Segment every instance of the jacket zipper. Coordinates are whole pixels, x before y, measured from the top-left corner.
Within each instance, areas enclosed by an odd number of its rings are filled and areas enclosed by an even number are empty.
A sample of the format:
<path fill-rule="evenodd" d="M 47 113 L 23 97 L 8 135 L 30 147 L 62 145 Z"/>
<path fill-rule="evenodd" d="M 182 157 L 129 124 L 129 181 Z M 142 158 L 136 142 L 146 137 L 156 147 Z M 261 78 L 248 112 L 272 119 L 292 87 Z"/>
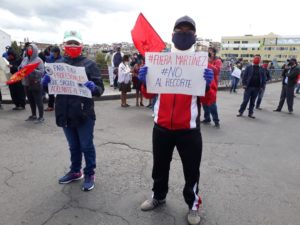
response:
<path fill-rule="evenodd" d="M 174 94 L 173 106 L 172 110 L 171 119 L 171 130 L 173 127 L 173 115 L 175 106 L 175 102 L 176 94 Z"/>

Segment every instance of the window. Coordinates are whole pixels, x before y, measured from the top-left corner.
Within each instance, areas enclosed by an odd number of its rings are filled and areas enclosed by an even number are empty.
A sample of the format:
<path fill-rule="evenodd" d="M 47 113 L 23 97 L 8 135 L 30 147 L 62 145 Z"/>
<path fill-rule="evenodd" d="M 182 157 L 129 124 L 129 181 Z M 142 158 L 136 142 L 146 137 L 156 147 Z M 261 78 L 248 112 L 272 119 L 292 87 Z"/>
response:
<path fill-rule="evenodd" d="M 241 48 L 241 50 L 248 50 L 248 48 Z"/>
<path fill-rule="evenodd" d="M 233 48 L 233 50 L 239 50 L 239 48 Z"/>
<path fill-rule="evenodd" d="M 247 44 L 249 42 L 247 41 L 242 41 L 243 44 Z"/>
<path fill-rule="evenodd" d="M 240 44 L 240 41 L 234 41 L 234 44 Z"/>

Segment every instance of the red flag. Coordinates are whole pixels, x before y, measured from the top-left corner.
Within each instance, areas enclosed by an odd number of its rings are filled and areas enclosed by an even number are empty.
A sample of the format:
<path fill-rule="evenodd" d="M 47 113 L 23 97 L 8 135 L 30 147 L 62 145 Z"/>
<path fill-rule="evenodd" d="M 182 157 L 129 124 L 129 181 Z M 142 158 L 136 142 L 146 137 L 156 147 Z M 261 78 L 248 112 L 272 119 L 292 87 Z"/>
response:
<path fill-rule="evenodd" d="M 165 47 L 165 43 L 163 41 L 157 33 L 143 15 L 141 12 L 138 17 L 135 25 L 132 31 L 131 32 L 133 42 L 135 46 L 142 55 L 145 55 L 145 52 L 158 52 L 162 51 Z"/>
<path fill-rule="evenodd" d="M 25 77 L 29 75 L 34 69 L 36 69 L 40 62 L 36 62 L 38 63 L 29 64 L 25 66 L 17 72 L 12 75 L 11 78 L 5 83 L 9 85 L 17 82 L 21 80 Z"/>

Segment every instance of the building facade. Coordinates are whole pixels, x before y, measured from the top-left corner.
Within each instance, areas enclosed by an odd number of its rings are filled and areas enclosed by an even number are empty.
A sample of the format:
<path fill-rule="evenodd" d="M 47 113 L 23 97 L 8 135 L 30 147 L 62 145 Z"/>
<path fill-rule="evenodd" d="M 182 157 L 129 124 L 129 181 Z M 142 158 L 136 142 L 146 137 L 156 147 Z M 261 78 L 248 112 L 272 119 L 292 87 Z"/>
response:
<path fill-rule="evenodd" d="M 0 52 L 2 57 L 2 53 L 6 50 L 5 48 L 6 46 L 10 46 L 11 44 L 11 36 L 5 32 L 1 30 L 0 31 Z"/>
<path fill-rule="evenodd" d="M 257 36 L 250 35 L 240 36 L 222 37 L 221 43 L 221 47 L 220 56 L 224 59 L 230 60 L 233 59 L 243 58 L 244 62 L 250 62 L 255 54 L 259 54 L 264 62 L 273 62 L 284 63 L 287 59 L 291 58 L 295 58 L 300 59 L 300 36 L 282 36 L 271 33 L 267 35 Z"/>

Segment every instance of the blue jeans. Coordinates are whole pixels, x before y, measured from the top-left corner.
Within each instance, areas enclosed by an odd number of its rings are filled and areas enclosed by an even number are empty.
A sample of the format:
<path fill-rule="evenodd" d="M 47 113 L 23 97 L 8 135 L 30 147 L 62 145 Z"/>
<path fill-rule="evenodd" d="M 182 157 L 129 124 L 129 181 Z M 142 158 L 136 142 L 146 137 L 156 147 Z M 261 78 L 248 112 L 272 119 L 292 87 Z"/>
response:
<path fill-rule="evenodd" d="M 255 105 L 255 101 L 259 92 L 260 88 L 252 87 L 247 87 L 245 90 L 244 94 L 243 101 L 240 107 L 239 111 L 242 115 L 245 110 L 250 99 L 249 110 L 249 115 L 251 115 L 253 114 L 253 110 Z"/>
<path fill-rule="evenodd" d="M 217 110 L 217 106 L 216 103 L 213 103 L 213 104 L 209 106 L 203 105 L 204 115 L 204 119 L 207 121 L 211 121 L 210 115 L 211 113 L 214 122 L 217 123 L 219 122 L 218 114 Z"/>
<path fill-rule="evenodd" d="M 64 127 L 63 130 L 67 139 L 71 156 L 71 164 L 70 168 L 71 172 L 75 172 L 76 173 L 80 172 L 81 168 L 82 160 L 82 155 L 84 155 L 86 166 L 84 169 L 84 175 L 92 175 L 95 173 L 94 170 L 96 167 L 96 155 L 95 148 L 93 142 L 93 133 L 95 122 L 95 120 L 87 119 L 81 126 L 73 128 L 69 127 Z"/>
<path fill-rule="evenodd" d="M 232 91 L 236 92 L 236 90 L 239 80 L 239 78 L 232 76 L 231 80 L 232 80 L 230 91 L 231 93 Z"/>

